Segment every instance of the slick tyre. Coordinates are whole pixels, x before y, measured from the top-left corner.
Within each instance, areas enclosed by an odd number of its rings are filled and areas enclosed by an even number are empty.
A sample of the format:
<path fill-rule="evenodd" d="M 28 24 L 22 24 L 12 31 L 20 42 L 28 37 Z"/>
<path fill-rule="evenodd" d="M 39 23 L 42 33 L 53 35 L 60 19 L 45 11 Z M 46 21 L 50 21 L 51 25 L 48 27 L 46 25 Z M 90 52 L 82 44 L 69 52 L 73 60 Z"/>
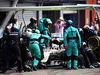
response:
<path fill-rule="evenodd" d="M 86 41 L 87 46 L 91 48 L 93 51 L 94 52 L 99 52 L 100 50 L 99 51 L 100 47 L 100 37 L 98 36 L 93 36 L 89 38 L 88 37 L 87 43 Z"/>

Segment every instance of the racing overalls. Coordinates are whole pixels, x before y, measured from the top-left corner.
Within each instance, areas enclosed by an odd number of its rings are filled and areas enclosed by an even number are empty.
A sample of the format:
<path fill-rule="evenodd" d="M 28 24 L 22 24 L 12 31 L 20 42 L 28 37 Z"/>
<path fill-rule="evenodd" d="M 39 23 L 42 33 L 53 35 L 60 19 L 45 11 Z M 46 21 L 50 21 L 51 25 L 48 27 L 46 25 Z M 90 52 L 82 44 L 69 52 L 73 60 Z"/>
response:
<path fill-rule="evenodd" d="M 71 60 L 72 52 L 74 57 L 73 63 L 73 67 L 77 67 L 77 63 L 78 63 L 77 59 L 78 55 L 78 50 L 77 45 L 81 45 L 81 38 L 79 33 L 77 29 L 71 26 L 70 26 L 65 30 L 64 35 L 64 45 L 69 47 L 68 48 L 67 50 L 66 48 L 67 62 L 67 67 L 70 67 L 71 69 Z M 77 43 L 77 41 L 78 41 L 78 42 Z"/>
<path fill-rule="evenodd" d="M 38 64 L 41 58 L 41 53 L 39 45 L 39 40 L 40 42 L 41 38 L 45 38 L 51 40 L 51 38 L 47 35 L 42 35 L 37 33 L 33 33 L 29 35 L 30 39 L 31 39 L 29 45 L 29 49 L 31 52 L 31 54 L 33 58 L 32 65 L 33 67 L 37 67 Z"/>
<path fill-rule="evenodd" d="M 47 41 L 48 43 L 47 39 L 41 39 L 40 43 L 40 47 L 41 46 L 44 48 L 48 47 L 47 46 Z M 45 27 L 44 26 L 44 30 L 42 32 L 43 35 L 48 35 L 49 37 L 49 29 Z"/>

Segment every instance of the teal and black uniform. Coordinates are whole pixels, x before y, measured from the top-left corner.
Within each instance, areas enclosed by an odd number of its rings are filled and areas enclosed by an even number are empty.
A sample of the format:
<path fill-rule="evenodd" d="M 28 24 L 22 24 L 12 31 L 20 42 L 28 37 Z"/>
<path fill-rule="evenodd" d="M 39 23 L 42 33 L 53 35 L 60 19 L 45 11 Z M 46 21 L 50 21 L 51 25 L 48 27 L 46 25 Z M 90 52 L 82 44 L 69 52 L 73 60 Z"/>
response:
<path fill-rule="evenodd" d="M 24 38 L 27 39 L 28 38 L 29 40 L 28 36 L 26 36 L 22 34 L 19 34 L 21 33 L 14 31 L 16 32 L 10 32 L 9 34 L 5 34 L 4 39 L 6 40 L 5 47 L 6 45 L 6 50 L 7 54 L 6 52 L 6 58 L 4 64 L 5 64 L 2 72 L 4 72 L 2 73 L 6 72 L 9 66 L 10 59 L 13 57 L 15 57 L 17 60 L 18 71 L 21 72 L 23 68 L 22 66 L 21 53 L 19 45 L 19 42 L 20 38 Z"/>
<path fill-rule="evenodd" d="M 40 19 L 39 23 L 38 28 L 41 34 L 46 35 L 48 35 L 49 37 L 50 33 L 50 32 L 48 28 L 46 27 L 50 27 L 48 26 L 52 24 L 52 21 L 48 18 L 43 18 L 41 19 Z M 47 40 L 45 39 L 41 39 L 40 43 L 42 43 L 40 45 L 45 48 L 46 46 Z"/>
<path fill-rule="evenodd" d="M 23 67 L 22 66 L 21 53 L 19 46 L 20 37 L 21 38 L 29 39 L 28 36 L 24 35 L 20 33 L 19 34 L 19 29 L 16 25 L 16 24 L 11 23 L 8 27 L 7 25 L 7 29 L 10 31 L 4 34 L 4 40 L 7 42 L 5 43 L 6 49 L 6 57 L 4 61 L 6 62 L 4 62 L 4 66 L 2 72 L 3 73 L 5 73 L 7 70 L 9 66 L 10 59 L 13 57 L 15 57 L 17 60 L 18 71 L 21 72 L 22 72 Z"/>
<path fill-rule="evenodd" d="M 36 71 L 36 68 L 41 58 L 41 53 L 39 45 L 39 41 L 43 38 L 51 40 L 51 38 L 47 35 L 42 35 L 37 33 L 33 33 L 29 35 L 30 40 L 31 39 L 29 43 L 29 49 L 31 52 L 31 54 L 33 58 L 32 64 L 33 68 L 35 68 Z"/>
<path fill-rule="evenodd" d="M 48 40 L 44 38 L 40 40 L 40 46 L 43 46 L 41 47 L 46 48 L 46 44 Z M 43 33 L 43 35 L 49 36 L 49 32 L 48 34 L 49 30 L 49 29 L 45 27 L 42 33 Z"/>
<path fill-rule="evenodd" d="M 65 28 L 64 37 L 64 45 L 69 47 L 66 49 L 67 61 L 67 67 L 71 69 L 71 59 L 72 53 L 74 57 L 73 66 L 75 69 L 77 66 L 78 60 L 77 62 L 78 50 L 77 45 L 81 45 L 81 38 L 79 33 L 77 29 L 71 26 L 70 24 L 72 24 L 72 22 L 73 21 L 69 20 L 65 23 L 70 26 L 66 29 Z"/>

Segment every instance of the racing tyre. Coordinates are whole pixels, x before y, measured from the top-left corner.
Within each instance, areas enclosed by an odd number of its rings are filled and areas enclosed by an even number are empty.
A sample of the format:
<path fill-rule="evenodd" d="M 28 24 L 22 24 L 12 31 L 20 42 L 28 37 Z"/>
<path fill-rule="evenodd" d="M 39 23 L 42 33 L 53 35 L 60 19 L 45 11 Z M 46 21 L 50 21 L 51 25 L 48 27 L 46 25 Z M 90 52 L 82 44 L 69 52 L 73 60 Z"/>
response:
<path fill-rule="evenodd" d="M 99 52 L 100 46 L 100 37 L 98 36 L 93 36 L 89 38 L 88 38 L 87 42 L 86 42 L 88 47 L 89 47 L 95 52 Z"/>

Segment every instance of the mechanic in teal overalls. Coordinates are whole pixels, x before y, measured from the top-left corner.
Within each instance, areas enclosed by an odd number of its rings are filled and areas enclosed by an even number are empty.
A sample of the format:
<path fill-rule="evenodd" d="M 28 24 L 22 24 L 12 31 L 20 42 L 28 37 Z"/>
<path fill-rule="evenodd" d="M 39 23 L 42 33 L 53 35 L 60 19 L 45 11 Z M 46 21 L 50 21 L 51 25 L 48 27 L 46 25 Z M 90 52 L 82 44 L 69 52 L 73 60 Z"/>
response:
<path fill-rule="evenodd" d="M 43 22 L 40 24 L 43 25 L 43 29 L 42 29 L 41 34 L 50 36 L 50 32 L 49 29 L 51 28 L 49 27 L 52 24 L 52 21 L 49 18 L 43 18 L 41 19 Z M 46 39 L 41 39 L 41 41 L 40 41 L 40 46 L 42 46 L 43 48 L 46 48 L 47 45 L 47 40 Z M 41 28 L 42 28 L 42 27 Z"/>
<path fill-rule="evenodd" d="M 77 29 L 72 26 L 71 26 L 73 22 L 71 21 L 73 20 L 68 20 L 66 23 L 66 24 L 68 27 L 69 28 L 65 29 L 64 36 L 64 45 L 66 50 L 67 60 L 67 69 L 70 70 L 72 66 L 71 65 L 71 59 L 72 53 L 74 58 L 73 63 L 73 67 L 74 69 L 78 69 L 77 65 L 78 61 L 77 62 L 78 54 L 78 47 L 80 48 L 81 46 L 81 38 L 79 33 Z M 78 46 L 77 46 L 77 45 L 78 45 Z"/>
<path fill-rule="evenodd" d="M 33 57 L 32 64 L 33 70 L 37 71 L 35 70 L 37 70 L 37 66 L 41 58 L 41 53 L 39 45 L 39 41 L 43 38 L 50 40 L 52 40 L 50 39 L 52 38 L 47 35 L 41 35 L 38 29 L 37 28 L 33 34 L 31 29 L 27 29 L 26 34 L 29 35 L 30 39 L 31 39 L 29 43 L 29 50 L 31 51 L 32 59 Z"/>

